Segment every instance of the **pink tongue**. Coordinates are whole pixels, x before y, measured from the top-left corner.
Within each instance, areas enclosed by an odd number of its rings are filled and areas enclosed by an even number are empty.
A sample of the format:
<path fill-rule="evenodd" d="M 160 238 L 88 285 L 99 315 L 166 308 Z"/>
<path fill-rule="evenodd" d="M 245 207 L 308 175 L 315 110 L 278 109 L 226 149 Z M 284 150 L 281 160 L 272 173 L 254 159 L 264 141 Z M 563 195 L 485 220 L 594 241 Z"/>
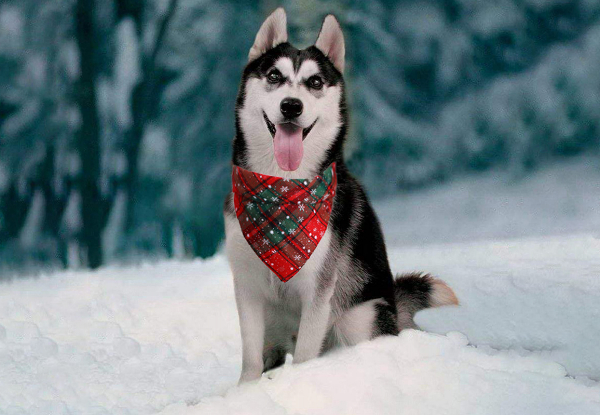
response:
<path fill-rule="evenodd" d="M 274 138 L 274 151 L 276 160 L 280 168 L 285 171 L 295 171 L 300 165 L 303 155 L 302 128 L 288 123 L 284 124 L 275 125 L 276 131 Z"/>

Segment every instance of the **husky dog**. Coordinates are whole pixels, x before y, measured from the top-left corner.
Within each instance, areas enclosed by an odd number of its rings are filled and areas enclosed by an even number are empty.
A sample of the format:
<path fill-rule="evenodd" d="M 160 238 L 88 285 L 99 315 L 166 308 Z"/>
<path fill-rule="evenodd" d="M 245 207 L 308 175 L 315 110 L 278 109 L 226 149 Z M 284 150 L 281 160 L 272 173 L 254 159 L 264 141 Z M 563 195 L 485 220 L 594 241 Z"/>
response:
<path fill-rule="evenodd" d="M 232 193 L 225 201 L 226 249 L 233 275 L 243 346 L 243 364 L 240 382 L 256 379 L 264 372 L 283 364 L 288 353 L 292 353 L 294 364 L 314 358 L 336 346 L 351 345 L 382 335 L 396 335 L 404 328 L 415 327 L 412 316 L 421 309 L 458 303 L 454 292 L 443 282 L 428 275 L 410 274 L 394 278 L 390 269 L 380 225 L 363 189 L 345 166 L 342 150 L 348 127 L 344 82 L 345 43 L 341 28 L 333 14 L 326 17 L 315 45 L 300 51 L 288 43 L 286 13 L 281 7 L 272 13 L 262 25 L 250 50 L 236 103 L 236 133 L 233 143 L 233 164 L 257 173 L 286 178 L 313 178 L 336 161 L 338 184 L 328 228 L 313 254 L 296 276 L 284 284 L 267 268 L 245 240 L 234 211 Z"/>

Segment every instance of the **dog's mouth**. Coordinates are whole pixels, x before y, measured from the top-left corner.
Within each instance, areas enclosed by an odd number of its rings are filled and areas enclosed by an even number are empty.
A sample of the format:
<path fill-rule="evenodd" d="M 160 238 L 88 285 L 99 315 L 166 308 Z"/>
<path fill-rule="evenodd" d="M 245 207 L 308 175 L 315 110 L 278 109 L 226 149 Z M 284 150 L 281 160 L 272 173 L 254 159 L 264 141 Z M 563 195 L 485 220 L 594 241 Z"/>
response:
<path fill-rule="evenodd" d="M 274 123 L 272 123 L 264 111 L 263 112 L 263 117 L 267 126 L 268 130 L 274 139 L 276 132 L 276 128 Z M 302 140 L 306 139 L 306 138 L 313 128 L 319 119 L 317 118 L 311 125 L 303 129 L 302 130 Z M 292 123 L 284 123 L 281 125 L 285 124 L 289 124 L 296 127 L 299 127 Z"/>
<path fill-rule="evenodd" d="M 303 141 L 310 132 L 316 123 L 318 118 L 307 128 L 303 128 L 295 124 L 290 122 L 278 124 L 277 125 L 271 122 L 263 110 L 263 117 L 266 123 L 267 127 L 273 138 L 273 146 L 275 159 L 280 168 L 285 171 L 294 171 L 298 169 L 303 157 Z"/>
<path fill-rule="evenodd" d="M 273 138 L 274 138 L 276 131 L 275 126 L 269 119 L 265 112 L 263 110 L 263 117 L 266 123 L 267 127 Z"/>

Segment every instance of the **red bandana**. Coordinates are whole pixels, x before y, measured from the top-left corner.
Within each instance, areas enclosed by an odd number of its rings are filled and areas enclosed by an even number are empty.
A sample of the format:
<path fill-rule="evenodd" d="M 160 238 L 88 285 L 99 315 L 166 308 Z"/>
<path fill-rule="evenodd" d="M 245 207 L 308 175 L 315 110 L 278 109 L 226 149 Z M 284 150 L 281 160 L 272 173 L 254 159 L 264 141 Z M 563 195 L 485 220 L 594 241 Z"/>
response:
<path fill-rule="evenodd" d="M 255 173 L 234 165 L 232 177 L 235 208 L 243 235 L 260 259 L 284 282 L 296 275 L 312 254 L 326 231 L 328 225 L 337 184 L 335 163 L 332 163 L 321 176 L 317 176 L 311 181 L 300 179 L 287 179 Z"/>

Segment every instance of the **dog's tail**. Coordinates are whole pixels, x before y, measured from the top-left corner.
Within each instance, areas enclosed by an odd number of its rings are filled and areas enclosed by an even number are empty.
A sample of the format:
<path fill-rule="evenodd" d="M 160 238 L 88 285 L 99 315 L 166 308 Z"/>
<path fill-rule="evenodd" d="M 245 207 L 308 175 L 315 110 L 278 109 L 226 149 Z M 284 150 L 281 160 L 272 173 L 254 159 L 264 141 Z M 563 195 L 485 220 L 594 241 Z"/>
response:
<path fill-rule="evenodd" d="M 398 325 L 399 331 L 406 328 L 416 328 L 413 318 L 416 312 L 422 309 L 450 305 L 458 305 L 459 302 L 453 290 L 443 281 L 428 274 L 415 272 L 395 276 L 395 297 L 398 314 Z"/>

